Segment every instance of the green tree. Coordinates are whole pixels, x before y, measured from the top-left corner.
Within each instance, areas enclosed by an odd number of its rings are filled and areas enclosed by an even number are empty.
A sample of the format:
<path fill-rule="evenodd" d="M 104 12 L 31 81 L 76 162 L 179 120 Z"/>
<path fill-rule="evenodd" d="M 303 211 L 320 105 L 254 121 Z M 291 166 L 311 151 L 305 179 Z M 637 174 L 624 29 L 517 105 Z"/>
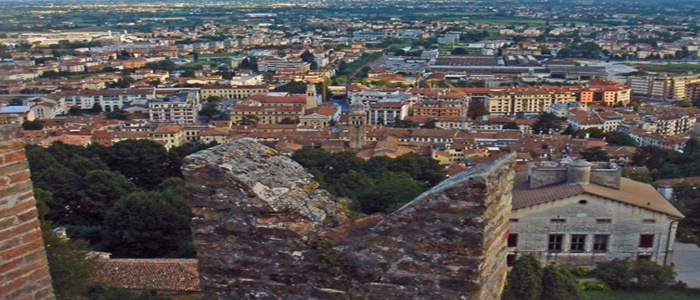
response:
<path fill-rule="evenodd" d="M 433 159 L 424 157 L 416 153 L 411 152 L 400 156 L 394 159 L 389 167 L 389 171 L 399 172 L 403 172 L 422 183 L 423 183 L 424 187 L 430 187 L 435 185 L 442 181 L 446 178 L 446 174 L 443 168 L 439 164 L 439 162 Z"/>
<path fill-rule="evenodd" d="M 78 240 L 72 240 L 65 238 L 58 237 L 52 229 L 50 223 L 42 223 L 42 229 L 48 263 L 55 295 L 59 299 L 81 299 L 88 289 L 96 273 L 96 269 L 94 264 L 97 257 L 89 254 L 90 248 L 86 242 Z"/>
<path fill-rule="evenodd" d="M 307 89 L 307 85 L 303 82 L 291 81 L 286 84 L 275 88 L 274 91 L 277 92 L 287 92 L 291 94 L 305 94 Z"/>
<path fill-rule="evenodd" d="M 237 123 L 237 125 L 257 125 L 259 121 L 259 117 L 258 117 L 254 115 L 244 115 Z"/>
<path fill-rule="evenodd" d="M 107 112 L 105 115 L 106 118 L 109 119 L 126 120 L 129 114 L 127 111 L 123 110 L 119 110 L 115 111 Z"/>
<path fill-rule="evenodd" d="M 634 286 L 636 289 L 648 291 L 654 291 L 664 289 L 674 283 L 676 274 L 671 266 L 662 266 L 653 261 L 640 260 L 635 263 L 632 269 L 632 273 L 635 279 L 634 282 Z"/>
<path fill-rule="evenodd" d="M 307 50 L 301 54 L 300 57 L 303 61 L 310 64 L 314 62 L 315 60 L 315 56 L 308 50 Z"/>
<path fill-rule="evenodd" d="M 103 110 L 102 106 L 98 103 L 94 103 L 94 104 L 91 109 L 91 112 L 95 114 L 98 114 L 102 112 Z"/>
<path fill-rule="evenodd" d="M 286 117 L 281 120 L 280 120 L 279 124 L 297 124 L 299 123 L 297 119 L 289 118 L 290 117 Z"/>
<path fill-rule="evenodd" d="M 698 153 L 700 153 L 700 139 L 694 138 L 692 138 L 685 142 L 687 143 L 686 144 L 682 151 L 686 154 L 691 155 Z"/>
<path fill-rule="evenodd" d="M 305 146 L 301 150 L 295 151 L 291 158 L 307 169 L 311 170 L 315 169 L 320 171 L 325 168 L 326 162 L 330 160 L 330 153 L 322 149 Z"/>
<path fill-rule="evenodd" d="M 37 120 L 33 121 L 26 121 L 22 123 L 22 129 L 25 130 L 42 130 L 43 128 L 43 123 Z"/>
<path fill-rule="evenodd" d="M 608 262 L 598 264 L 592 273 L 597 278 L 604 282 L 609 287 L 614 290 L 623 290 L 630 287 L 633 276 L 631 269 L 631 263 L 626 260 L 615 259 Z"/>
<path fill-rule="evenodd" d="M 582 158 L 586 160 L 591 162 L 598 161 L 609 161 L 611 158 L 603 148 L 599 146 L 596 147 L 588 148 L 581 151 L 580 153 Z"/>
<path fill-rule="evenodd" d="M 26 155 L 28 159 L 31 174 L 32 178 L 36 181 L 36 179 L 54 164 L 58 162 L 54 156 L 45 148 L 38 146 L 32 145 L 25 146 Z"/>
<path fill-rule="evenodd" d="M 630 146 L 635 147 L 638 145 L 637 144 L 636 140 L 632 138 L 632 137 L 625 133 L 617 131 L 612 131 L 604 134 L 605 139 L 606 137 L 606 142 L 611 145 L 624 146 Z"/>
<path fill-rule="evenodd" d="M 400 172 L 386 172 L 383 176 L 375 181 L 375 183 L 366 188 L 358 195 L 356 200 L 359 206 L 358 210 L 363 213 L 367 214 L 384 213 L 384 214 L 392 212 L 421 194 L 424 190 L 422 183 L 413 179 L 408 174 Z"/>
<path fill-rule="evenodd" d="M 86 220 L 85 224 L 97 225 L 103 222 L 108 209 L 112 207 L 117 200 L 133 192 L 137 191 L 136 185 L 119 173 L 108 170 L 94 170 L 87 173 L 84 177 L 84 181 L 89 188 L 84 189 L 79 213 L 81 217 Z"/>
<path fill-rule="evenodd" d="M 551 134 L 557 133 L 561 131 L 564 127 L 565 123 L 565 119 L 558 117 L 552 113 L 541 113 L 537 121 L 533 124 L 532 128 L 534 133 Z"/>
<path fill-rule="evenodd" d="M 202 108 L 199 112 L 199 115 L 205 117 L 212 118 L 221 114 L 221 113 L 217 107 L 217 102 L 207 102 Z"/>
<path fill-rule="evenodd" d="M 544 270 L 542 280 L 542 291 L 540 299 L 545 300 L 583 300 L 584 297 L 578 283 L 577 279 L 564 268 L 555 266 L 547 266 Z"/>
<path fill-rule="evenodd" d="M 488 112 L 484 102 L 482 101 L 476 100 L 472 100 L 467 110 L 467 116 L 472 119 L 475 119 L 488 114 Z"/>
<path fill-rule="evenodd" d="M 166 150 L 162 145 L 150 140 L 140 139 L 142 140 L 129 140 L 121 141 L 113 145 L 107 154 L 103 159 L 111 169 L 120 173 L 139 187 L 149 189 L 155 188 L 159 184 L 165 179 L 171 177 L 182 177 L 179 165 L 175 165 L 167 154 Z"/>
<path fill-rule="evenodd" d="M 81 116 L 82 114 L 82 110 L 77 106 L 71 106 L 69 110 L 69 115 L 74 116 Z"/>
<path fill-rule="evenodd" d="M 461 47 L 460 47 L 453 49 L 451 52 L 452 55 L 464 55 L 469 54 L 467 50 Z"/>
<path fill-rule="evenodd" d="M 53 193 L 51 200 L 46 203 L 50 210 L 46 219 L 62 224 L 75 224 L 80 222 L 77 216 L 72 212 L 74 208 L 80 205 L 81 196 L 76 192 L 81 190 L 82 186 L 82 181 L 79 175 L 64 166 L 58 164 L 54 164 L 45 172 L 34 178 L 36 187 Z"/>
<path fill-rule="evenodd" d="M 595 138 L 599 139 L 604 137 L 604 131 L 598 128 L 589 128 L 584 130 L 579 134 L 584 133 L 588 133 L 589 137 L 591 138 Z"/>
<path fill-rule="evenodd" d="M 539 300 L 542 293 L 542 278 L 544 272 L 539 261 L 532 255 L 523 255 L 514 261 L 513 266 L 507 277 L 507 283 L 503 295 L 503 299 L 524 300 Z"/>
<path fill-rule="evenodd" d="M 114 287 L 108 285 L 104 283 L 97 283 L 90 286 L 85 294 L 85 298 L 92 300 L 147 300 L 154 299 L 165 300 L 171 298 L 164 298 L 156 296 L 156 298 L 152 297 L 150 291 L 136 292 L 127 290 L 122 288 Z"/>
<path fill-rule="evenodd" d="M 105 250 L 113 253 L 113 257 L 128 257 L 141 258 L 171 256 L 179 257 L 183 250 L 183 241 L 190 240 L 189 221 L 191 217 L 186 200 L 186 190 L 182 189 L 172 189 L 162 192 L 156 191 L 132 193 L 121 199 L 108 211 L 105 222 Z"/>

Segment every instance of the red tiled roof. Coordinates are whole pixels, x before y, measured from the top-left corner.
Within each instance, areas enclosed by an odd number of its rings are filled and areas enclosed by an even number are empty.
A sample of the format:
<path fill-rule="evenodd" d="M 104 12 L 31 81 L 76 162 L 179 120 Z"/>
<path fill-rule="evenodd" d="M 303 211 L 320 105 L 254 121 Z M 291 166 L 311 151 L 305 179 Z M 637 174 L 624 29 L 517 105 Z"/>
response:
<path fill-rule="evenodd" d="M 97 281 L 106 283 L 120 288 L 142 290 L 167 291 L 179 291 L 196 292 L 201 291 L 197 268 L 197 259 L 107 259 L 97 261 Z"/>

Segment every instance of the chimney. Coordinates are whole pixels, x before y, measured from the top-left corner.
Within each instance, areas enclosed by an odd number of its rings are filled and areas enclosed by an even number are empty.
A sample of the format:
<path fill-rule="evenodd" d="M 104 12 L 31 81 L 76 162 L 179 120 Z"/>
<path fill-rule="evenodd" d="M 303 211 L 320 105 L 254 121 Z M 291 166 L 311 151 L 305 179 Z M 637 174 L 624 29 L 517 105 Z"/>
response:
<path fill-rule="evenodd" d="M 665 185 L 658 188 L 657 189 L 657 190 L 665 199 L 670 200 L 673 198 L 673 187 L 669 185 Z"/>
<path fill-rule="evenodd" d="M 567 184 L 589 184 L 590 182 L 591 168 L 593 164 L 582 159 L 580 160 L 576 160 L 568 163 L 567 168 Z"/>

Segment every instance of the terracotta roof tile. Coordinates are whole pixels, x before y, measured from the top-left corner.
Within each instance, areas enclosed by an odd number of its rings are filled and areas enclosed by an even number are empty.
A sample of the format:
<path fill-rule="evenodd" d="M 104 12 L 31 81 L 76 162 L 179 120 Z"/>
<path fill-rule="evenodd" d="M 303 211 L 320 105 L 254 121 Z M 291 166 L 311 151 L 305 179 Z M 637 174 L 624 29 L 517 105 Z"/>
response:
<path fill-rule="evenodd" d="M 183 291 L 194 292 L 201 291 L 197 268 L 197 259 L 108 259 L 97 261 L 97 280 L 115 286 L 127 289 L 166 291 Z"/>

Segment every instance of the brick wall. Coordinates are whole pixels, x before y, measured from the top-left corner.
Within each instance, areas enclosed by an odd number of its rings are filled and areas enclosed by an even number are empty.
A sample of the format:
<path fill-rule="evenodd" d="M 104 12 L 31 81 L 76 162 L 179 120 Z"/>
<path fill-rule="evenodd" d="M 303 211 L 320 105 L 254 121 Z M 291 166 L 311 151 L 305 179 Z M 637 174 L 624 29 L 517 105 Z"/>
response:
<path fill-rule="evenodd" d="M 54 299 L 44 245 L 37 215 L 30 177 L 30 173 L 24 149 L 24 143 L 19 126 L 15 124 L 0 125 L 0 299 L 36 300 L 41 299 Z"/>

